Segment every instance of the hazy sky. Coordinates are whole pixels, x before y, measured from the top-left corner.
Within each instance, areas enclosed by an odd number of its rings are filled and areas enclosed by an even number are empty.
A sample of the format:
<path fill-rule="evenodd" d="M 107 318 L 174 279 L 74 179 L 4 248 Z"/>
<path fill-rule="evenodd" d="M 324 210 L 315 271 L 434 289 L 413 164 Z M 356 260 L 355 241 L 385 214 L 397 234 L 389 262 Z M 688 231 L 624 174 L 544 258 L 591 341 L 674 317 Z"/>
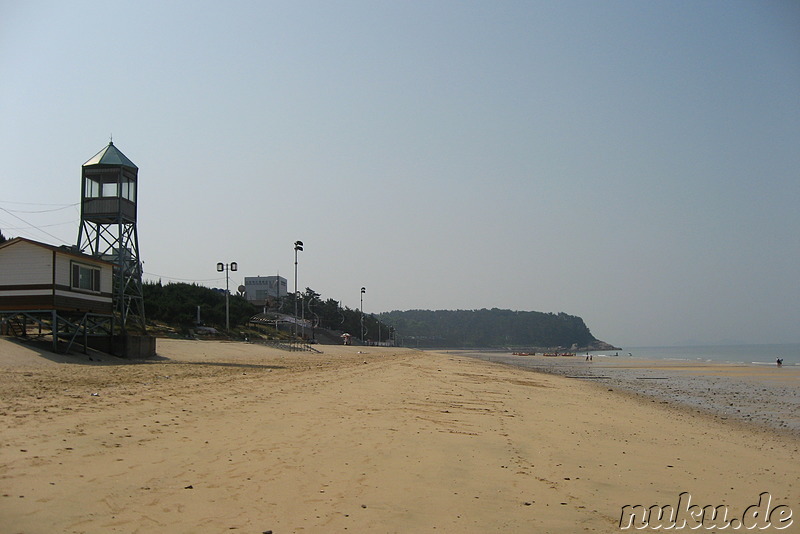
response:
<path fill-rule="evenodd" d="M 503 308 L 581 315 L 596 337 L 622 346 L 800 341 L 800 3 L 793 1 L 417 1 L 153 2 L 0 0 L 0 228 L 6 236 L 22 236 L 58 245 L 77 242 L 81 165 L 107 144 L 112 133 L 115 145 L 139 167 L 138 239 L 147 279 L 180 280 L 224 288 L 215 263 L 238 261 L 233 288 L 247 276 L 282 274 L 293 288 L 294 240 L 306 243 L 299 260 L 299 284 L 358 309 L 361 286 L 366 286 L 364 310 Z"/>

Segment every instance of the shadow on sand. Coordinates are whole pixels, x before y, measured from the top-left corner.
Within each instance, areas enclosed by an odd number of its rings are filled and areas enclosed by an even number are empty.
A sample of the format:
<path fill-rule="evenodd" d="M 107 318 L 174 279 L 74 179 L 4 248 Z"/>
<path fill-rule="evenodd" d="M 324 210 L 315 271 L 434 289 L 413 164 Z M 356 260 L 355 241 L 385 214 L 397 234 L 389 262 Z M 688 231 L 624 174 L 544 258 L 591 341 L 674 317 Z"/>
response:
<path fill-rule="evenodd" d="M 56 353 L 52 351 L 52 341 L 44 339 L 24 339 L 12 337 L 2 337 L 0 340 L 34 353 L 38 357 L 55 363 L 98 366 L 140 365 L 157 364 L 165 364 L 236 368 L 251 369 L 285 369 L 285 366 L 253 363 L 188 361 L 173 360 L 169 358 L 157 355 L 147 359 L 137 359 L 123 358 L 92 349 L 88 349 L 86 354 L 82 353 Z"/>

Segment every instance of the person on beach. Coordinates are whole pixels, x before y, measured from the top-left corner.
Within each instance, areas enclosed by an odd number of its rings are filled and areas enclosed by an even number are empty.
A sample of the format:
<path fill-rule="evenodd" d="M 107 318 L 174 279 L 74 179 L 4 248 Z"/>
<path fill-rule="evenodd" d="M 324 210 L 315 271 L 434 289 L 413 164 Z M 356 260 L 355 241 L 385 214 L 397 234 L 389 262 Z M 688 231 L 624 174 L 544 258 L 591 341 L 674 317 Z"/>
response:
<path fill-rule="evenodd" d="M 783 362 L 783 359 L 781 358 L 777 358 L 776 362 L 778 367 L 781 367 Z"/>

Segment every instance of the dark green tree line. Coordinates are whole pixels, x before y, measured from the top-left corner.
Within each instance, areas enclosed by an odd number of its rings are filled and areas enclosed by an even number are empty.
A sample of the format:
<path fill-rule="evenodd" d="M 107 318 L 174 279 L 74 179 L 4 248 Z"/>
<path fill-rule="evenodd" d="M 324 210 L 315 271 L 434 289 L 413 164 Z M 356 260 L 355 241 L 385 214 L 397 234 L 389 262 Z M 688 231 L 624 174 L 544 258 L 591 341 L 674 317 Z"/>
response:
<path fill-rule="evenodd" d="M 143 290 L 145 313 L 148 319 L 188 328 L 197 325 L 197 307 L 200 306 L 200 317 L 202 324 L 222 329 L 225 325 L 225 295 L 223 291 L 211 289 L 197 284 L 173 283 L 163 284 L 159 281 L 143 283 Z M 297 302 L 297 314 L 310 321 L 318 327 L 341 332 L 347 332 L 358 338 L 360 334 L 361 316 L 359 310 L 341 306 L 339 302 L 333 299 L 322 299 L 320 294 L 307 287 Z M 248 302 L 244 297 L 232 294 L 229 298 L 230 314 L 230 323 L 232 328 L 246 325 L 251 317 L 263 311 L 263 307 L 257 307 Z M 372 340 L 380 339 L 385 341 L 389 334 L 389 327 L 379 322 L 376 315 L 364 315 L 365 338 Z M 293 293 L 271 303 L 267 311 L 289 315 L 293 315 L 295 310 L 295 298 Z"/>
<path fill-rule="evenodd" d="M 224 292 L 195 284 L 179 283 L 164 284 L 160 282 L 147 282 L 143 284 L 143 292 L 146 318 L 184 327 L 197 325 L 197 307 L 200 306 L 200 317 L 203 324 L 223 329 L 226 323 L 225 302 Z M 237 295 L 229 295 L 229 303 L 230 323 L 232 328 L 236 326 L 245 325 L 251 317 L 259 311 L 242 297 Z"/>
<path fill-rule="evenodd" d="M 586 347 L 598 342 L 581 318 L 563 313 L 551 313 L 504 310 L 495 308 L 476 310 L 424 310 L 394 311 L 380 314 L 380 319 L 395 328 L 404 339 L 413 338 L 415 344 L 434 347 L 561 347 L 569 348 L 574 344 L 580 347 Z"/>
<path fill-rule="evenodd" d="M 298 314 L 322 328 L 349 333 L 357 338 L 360 338 L 361 314 L 358 309 L 352 309 L 346 306 L 341 306 L 340 302 L 330 298 L 323 300 L 320 294 L 310 288 L 306 288 L 297 304 Z M 364 314 L 365 339 L 386 341 L 389 335 L 390 327 L 373 314 Z M 274 311 L 281 313 L 293 315 L 294 311 L 295 297 L 293 293 L 280 299 L 280 305 L 276 304 Z"/>

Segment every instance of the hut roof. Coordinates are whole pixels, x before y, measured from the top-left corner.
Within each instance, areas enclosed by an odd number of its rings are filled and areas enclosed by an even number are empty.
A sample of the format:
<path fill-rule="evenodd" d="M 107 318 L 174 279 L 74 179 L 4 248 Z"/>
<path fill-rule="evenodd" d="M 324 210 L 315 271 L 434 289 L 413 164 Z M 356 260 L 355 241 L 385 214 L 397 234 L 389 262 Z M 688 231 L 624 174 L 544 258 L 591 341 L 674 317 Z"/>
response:
<path fill-rule="evenodd" d="M 18 244 L 25 244 L 25 243 L 58 252 L 59 253 L 86 260 L 90 260 L 95 262 L 113 265 L 113 263 L 95 256 L 87 254 L 77 249 L 77 247 L 65 245 L 57 246 L 21 237 L 16 237 L 11 239 L 10 239 L 0 245 L 0 249 L 4 249 L 9 248 Z"/>

